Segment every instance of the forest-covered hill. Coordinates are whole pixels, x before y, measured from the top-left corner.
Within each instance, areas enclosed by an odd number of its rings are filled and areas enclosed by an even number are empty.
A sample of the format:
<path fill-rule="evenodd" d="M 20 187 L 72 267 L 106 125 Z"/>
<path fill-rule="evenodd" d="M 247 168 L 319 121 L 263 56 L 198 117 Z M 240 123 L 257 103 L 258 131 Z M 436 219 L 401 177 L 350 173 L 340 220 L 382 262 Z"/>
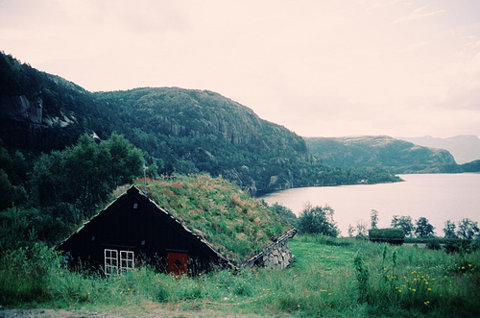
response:
<path fill-rule="evenodd" d="M 468 171 L 474 168 L 472 163 L 465 165 L 457 165 L 453 157 L 448 151 L 441 149 L 430 148 L 417 145 L 407 141 L 401 140 L 386 136 L 364 136 L 360 137 L 315 138 L 305 138 L 308 147 L 312 154 L 316 156 L 323 164 L 338 167 L 380 167 L 388 169 L 394 173 L 423 173 L 456 172 Z"/>
<path fill-rule="evenodd" d="M 13 155 L 17 150 L 32 160 L 40 153 L 72 146 L 83 133 L 105 140 L 114 132 L 122 134 L 135 146 L 141 149 L 148 165 L 157 169 L 159 174 L 207 172 L 215 176 L 220 175 L 235 182 L 252 193 L 257 194 L 296 186 L 350 184 L 366 181 L 370 183 L 397 181 L 396 177 L 381 169 L 340 169 L 321 164 L 309 152 L 303 139 L 286 128 L 261 119 L 250 109 L 214 92 L 176 88 L 141 88 L 125 91 L 90 93 L 77 85 L 57 76 L 38 71 L 27 64 L 22 64 L 11 56 L 0 53 L 0 136 L 6 149 Z"/>
<path fill-rule="evenodd" d="M 428 147 L 438 148 L 447 150 L 454 156 L 456 163 L 462 164 L 476 160 L 480 160 L 480 137 L 473 135 L 458 135 L 446 138 L 441 138 L 428 136 L 422 137 L 402 137 L 398 138 L 401 139 L 412 142 L 416 144 Z"/>

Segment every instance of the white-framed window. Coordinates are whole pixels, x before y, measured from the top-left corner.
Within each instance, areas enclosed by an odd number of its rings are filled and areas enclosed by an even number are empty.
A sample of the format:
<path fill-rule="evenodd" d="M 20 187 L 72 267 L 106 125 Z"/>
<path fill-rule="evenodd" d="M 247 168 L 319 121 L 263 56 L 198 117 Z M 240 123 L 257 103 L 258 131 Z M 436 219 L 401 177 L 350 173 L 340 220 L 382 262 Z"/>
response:
<path fill-rule="evenodd" d="M 134 251 L 123 250 L 105 249 L 104 252 L 104 271 L 107 276 L 122 274 L 125 272 L 134 268 Z"/>
<path fill-rule="evenodd" d="M 120 251 L 120 272 L 123 273 L 134 268 L 134 252 L 132 251 Z"/>
<path fill-rule="evenodd" d="M 117 275 L 118 273 L 118 250 L 106 249 L 104 251 L 104 261 L 105 265 L 104 267 L 105 275 L 109 276 L 112 275 Z"/>

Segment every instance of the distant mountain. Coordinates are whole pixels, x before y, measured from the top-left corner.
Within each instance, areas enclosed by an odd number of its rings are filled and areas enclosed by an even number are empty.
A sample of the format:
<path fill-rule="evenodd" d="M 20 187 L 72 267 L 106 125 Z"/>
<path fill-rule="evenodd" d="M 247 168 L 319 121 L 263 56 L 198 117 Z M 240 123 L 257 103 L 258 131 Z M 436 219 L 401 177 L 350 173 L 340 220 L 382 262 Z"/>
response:
<path fill-rule="evenodd" d="M 456 164 L 452 155 L 447 150 L 436 149 L 419 146 L 409 142 L 386 136 L 364 136 L 362 137 L 315 138 L 304 138 L 311 153 L 317 157 L 323 164 L 341 168 L 346 167 L 380 167 L 385 168 L 395 173 L 431 173 L 453 171 L 456 169 Z"/>
<path fill-rule="evenodd" d="M 62 149 L 75 143 L 78 137 L 85 133 L 105 139 L 113 132 L 121 133 L 137 147 L 142 149 L 149 165 L 156 165 L 160 174 L 207 172 L 215 176 L 221 175 L 255 194 L 298 186 L 349 184 L 363 182 L 371 183 L 397 181 L 396 177 L 383 169 L 339 169 L 322 165 L 308 151 L 304 140 L 284 127 L 261 119 L 249 108 L 211 91 L 174 88 L 141 88 L 125 91 L 91 93 L 73 83 L 56 76 L 41 72 L 25 64 L 21 64 L 11 56 L 0 53 L 0 137 L 9 151 L 13 153 L 17 150 L 31 154 L 37 154 L 55 149 Z"/>
<path fill-rule="evenodd" d="M 456 162 L 460 164 L 480 159 L 480 137 L 473 135 L 461 135 L 445 138 L 441 138 L 428 136 L 422 137 L 399 137 L 401 139 L 412 142 L 416 144 L 428 147 L 439 148 L 447 150 L 454 156 Z"/>

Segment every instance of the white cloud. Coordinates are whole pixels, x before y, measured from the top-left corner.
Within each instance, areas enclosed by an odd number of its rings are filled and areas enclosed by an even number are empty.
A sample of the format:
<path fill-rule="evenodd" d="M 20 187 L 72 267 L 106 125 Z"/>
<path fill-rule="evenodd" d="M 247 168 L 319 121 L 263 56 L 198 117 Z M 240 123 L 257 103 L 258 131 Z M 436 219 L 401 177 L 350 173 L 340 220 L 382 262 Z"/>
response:
<path fill-rule="evenodd" d="M 415 9 L 409 14 L 405 16 L 399 18 L 394 21 L 393 23 L 399 23 L 407 21 L 418 20 L 430 17 L 447 12 L 445 9 L 442 9 L 430 11 L 425 12 L 426 6 L 422 7 L 420 7 Z"/>

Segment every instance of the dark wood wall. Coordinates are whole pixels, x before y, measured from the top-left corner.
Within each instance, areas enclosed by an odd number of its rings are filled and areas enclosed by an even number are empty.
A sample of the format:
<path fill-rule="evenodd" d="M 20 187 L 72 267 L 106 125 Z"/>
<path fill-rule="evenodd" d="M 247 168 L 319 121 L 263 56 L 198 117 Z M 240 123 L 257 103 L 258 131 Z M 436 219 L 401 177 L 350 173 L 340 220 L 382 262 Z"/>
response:
<path fill-rule="evenodd" d="M 130 188 L 126 194 L 120 197 L 106 209 L 94 218 L 81 229 L 57 248 L 69 253 L 73 264 L 81 263 L 91 269 L 103 269 L 104 259 L 104 249 L 113 249 L 134 251 L 136 267 L 145 263 L 153 266 L 158 270 L 166 270 L 167 266 L 166 261 L 168 252 L 179 252 L 188 254 L 189 270 L 194 272 L 208 269 L 215 265 L 225 265 L 223 260 L 205 244 L 162 211 L 135 188 Z"/>

